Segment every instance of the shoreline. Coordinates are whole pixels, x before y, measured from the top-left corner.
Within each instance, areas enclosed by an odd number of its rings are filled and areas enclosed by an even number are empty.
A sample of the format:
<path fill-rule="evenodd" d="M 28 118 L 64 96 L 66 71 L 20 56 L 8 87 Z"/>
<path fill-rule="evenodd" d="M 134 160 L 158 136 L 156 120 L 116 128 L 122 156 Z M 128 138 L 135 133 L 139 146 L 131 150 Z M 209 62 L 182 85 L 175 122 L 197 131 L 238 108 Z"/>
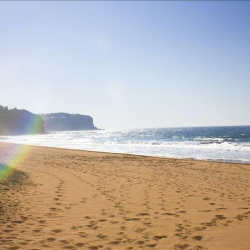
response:
<path fill-rule="evenodd" d="M 0 189 L 2 201 L 0 205 L 6 212 L 2 213 L 0 208 L 0 245 L 5 249 L 87 249 L 91 250 L 130 249 L 172 249 L 176 250 L 187 249 L 217 250 L 232 249 L 249 250 L 250 210 L 250 169 L 244 164 L 225 163 L 191 160 L 165 158 L 124 154 L 86 151 L 5 143 L 0 143 L 0 164 L 7 164 L 6 161 L 16 157 L 20 148 L 25 148 L 25 156 L 15 163 L 14 168 L 29 176 L 29 185 L 24 183 L 19 188 L 9 187 Z"/>
<path fill-rule="evenodd" d="M 218 163 L 235 164 L 246 165 L 250 165 L 250 162 L 238 161 L 220 160 L 206 159 L 186 158 L 168 157 L 152 155 L 144 155 L 129 153 L 111 152 L 86 150 L 87 149 L 80 149 L 64 148 L 51 146 L 44 146 L 38 145 L 24 144 L 20 143 L 6 142 L 0 141 L 0 144 L 5 144 L 27 146 L 35 147 L 39 147 L 51 149 L 58 149 L 65 150 L 80 151 L 94 153 L 112 154 L 117 155 L 121 154 L 122 155 L 135 156 L 142 157 L 159 158 L 173 160 L 188 160 L 192 161 L 209 162 Z"/>

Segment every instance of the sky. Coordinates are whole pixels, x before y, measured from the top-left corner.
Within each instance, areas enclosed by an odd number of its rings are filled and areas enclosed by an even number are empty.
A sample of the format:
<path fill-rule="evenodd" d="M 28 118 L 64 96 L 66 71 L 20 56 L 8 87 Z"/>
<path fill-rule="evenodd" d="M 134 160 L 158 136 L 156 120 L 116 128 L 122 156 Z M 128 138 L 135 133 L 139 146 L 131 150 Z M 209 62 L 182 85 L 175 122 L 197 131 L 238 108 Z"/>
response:
<path fill-rule="evenodd" d="M 60 1 L 48 2 L 39 1 L 33 2 L 1 1 L 0 9 L 0 105 L 25 109 L 35 113 L 69 112 L 93 116 L 95 126 L 102 128 L 138 128 L 241 125 L 250 125 L 250 2 L 246 1 L 176 1 L 135 1 L 92 1 Z"/>

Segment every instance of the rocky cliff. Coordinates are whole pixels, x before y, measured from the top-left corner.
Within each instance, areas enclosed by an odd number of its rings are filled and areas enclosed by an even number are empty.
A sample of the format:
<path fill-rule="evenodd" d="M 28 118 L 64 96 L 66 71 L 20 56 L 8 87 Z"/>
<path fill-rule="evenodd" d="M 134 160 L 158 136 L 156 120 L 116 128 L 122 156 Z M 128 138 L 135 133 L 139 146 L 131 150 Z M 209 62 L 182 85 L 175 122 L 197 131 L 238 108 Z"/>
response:
<path fill-rule="evenodd" d="M 68 131 L 87 130 L 94 130 L 98 129 L 94 126 L 93 122 L 93 118 L 89 116 L 77 114 L 59 113 L 52 113 L 48 114 L 41 114 L 41 115 L 44 120 L 44 126 L 46 131 Z"/>
<path fill-rule="evenodd" d="M 8 107 L 4 107 L 0 105 L 0 135 L 18 135 L 31 134 L 35 134 L 44 133 L 44 123 L 42 117 L 38 115 L 32 113 L 26 110 L 10 109 L 9 111 Z"/>

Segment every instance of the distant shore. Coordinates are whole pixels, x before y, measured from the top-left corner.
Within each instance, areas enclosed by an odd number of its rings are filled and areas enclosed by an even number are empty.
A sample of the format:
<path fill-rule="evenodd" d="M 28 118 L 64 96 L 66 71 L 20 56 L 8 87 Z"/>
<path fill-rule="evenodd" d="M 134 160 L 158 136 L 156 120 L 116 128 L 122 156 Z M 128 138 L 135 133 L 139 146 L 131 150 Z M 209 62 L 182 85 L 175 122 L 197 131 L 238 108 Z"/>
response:
<path fill-rule="evenodd" d="M 250 169 L 248 165 L 241 164 L 191 160 L 182 160 L 166 158 L 106 153 L 32 146 L 27 146 L 5 143 L 0 143 L 0 164 L 5 165 L 14 162 L 20 176 L 25 176 L 23 183 L 18 182 L 18 189 L 10 182 L 7 188 L 2 180 L 0 186 L 1 197 L 4 202 L 0 202 L 0 245 L 5 249 L 12 248 L 29 249 L 40 248 L 57 249 L 210 249 L 249 249 L 250 211 Z M 18 161 L 13 161 L 21 151 L 22 155 Z"/>

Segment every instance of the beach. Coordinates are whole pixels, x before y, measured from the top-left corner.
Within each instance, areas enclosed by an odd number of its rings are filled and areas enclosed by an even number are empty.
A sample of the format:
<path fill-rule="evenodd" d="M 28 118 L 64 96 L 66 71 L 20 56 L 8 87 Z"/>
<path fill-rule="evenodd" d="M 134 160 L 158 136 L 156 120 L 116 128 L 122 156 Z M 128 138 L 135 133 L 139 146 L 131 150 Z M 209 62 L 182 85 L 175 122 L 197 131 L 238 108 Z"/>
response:
<path fill-rule="evenodd" d="M 250 249 L 250 165 L 181 159 L 177 159 L 85 151 L 0 143 L 0 165 L 10 164 L 10 159 L 16 158 L 21 159 L 13 164 L 21 177 L 5 185 L 5 179 L 0 185 L 0 249 L 153 249 L 230 249 L 245 250 Z M 18 157 L 18 153 L 22 151 L 23 157 Z M 9 176 L 13 176 L 16 171 L 12 171 Z"/>

